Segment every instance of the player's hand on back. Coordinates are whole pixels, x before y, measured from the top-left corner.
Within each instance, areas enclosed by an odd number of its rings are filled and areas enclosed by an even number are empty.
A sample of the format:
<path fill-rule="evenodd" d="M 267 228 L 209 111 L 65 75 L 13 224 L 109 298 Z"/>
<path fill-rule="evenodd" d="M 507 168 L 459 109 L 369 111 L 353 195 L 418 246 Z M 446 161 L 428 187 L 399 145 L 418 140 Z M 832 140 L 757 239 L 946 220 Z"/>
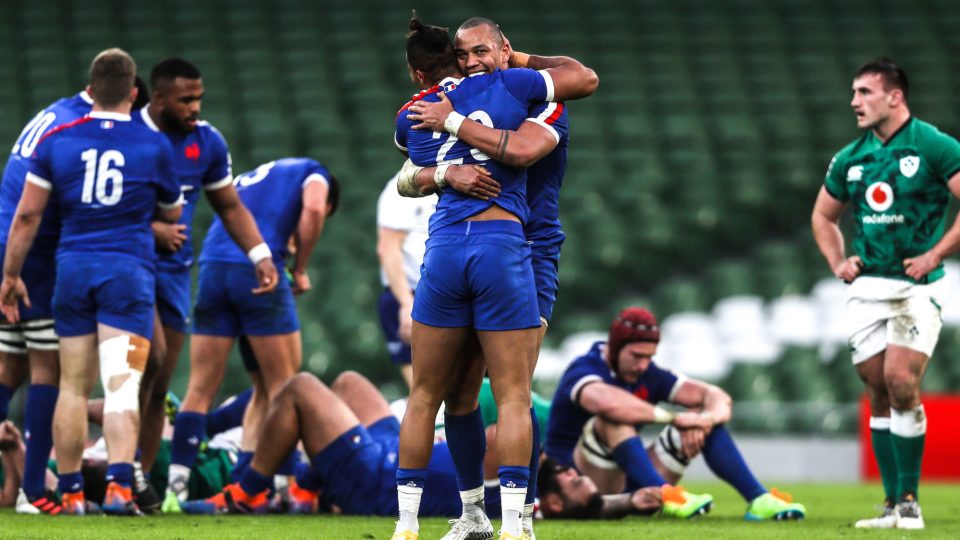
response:
<path fill-rule="evenodd" d="M 279 283 L 277 270 L 271 258 L 265 258 L 256 265 L 256 274 L 259 285 L 260 286 L 252 290 L 253 294 L 258 295 L 273 292 Z"/>
<path fill-rule="evenodd" d="M 185 235 L 186 225 L 178 223 L 169 223 L 162 221 L 153 221 L 151 225 L 157 246 L 161 249 L 168 252 L 175 252 L 180 249 L 188 237 Z"/>
<path fill-rule="evenodd" d="M 4 276 L 0 289 L 0 309 L 7 320 L 12 323 L 16 323 L 20 321 L 18 301 L 22 300 L 27 308 L 32 307 L 25 284 L 20 277 L 12 278 L 8 276 Z"/>
<path fill-rule="evenodd" d="M 490 171 L 481 165 L 463 165 L 459 166 L 451 166 L 447 169 L 444 179 L 448 185 L 457 191 L 478 199 L 485 200 L 498 197 L 501 190 L 500 185 L 491 175 Z"/>
<path fill-rule="evenodd" d="M 428 102 L 421 100 L 416 102 L 408 108 L 408 113 L 407 118 L 412 121 L 418 121 L 422 123 L 412 125 L 412 129 L 417 130 L 427 129 L 438 132 L 444 132 L 444 123 L 450 112 L 453 112 L 453 105 L 443 92 L 439 92 L 440 102 Z"/>

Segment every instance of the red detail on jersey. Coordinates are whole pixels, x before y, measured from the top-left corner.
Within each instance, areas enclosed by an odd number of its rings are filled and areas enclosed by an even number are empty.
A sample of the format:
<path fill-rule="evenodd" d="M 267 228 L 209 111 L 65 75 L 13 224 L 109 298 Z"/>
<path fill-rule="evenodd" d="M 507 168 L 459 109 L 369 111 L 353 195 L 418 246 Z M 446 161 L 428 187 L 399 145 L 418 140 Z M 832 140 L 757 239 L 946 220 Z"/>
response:
<path fill-rule="evenodd" d="M 884 204 L 887 199 L 887 194 L 883 190 L 878 188 L 873 191 L 872 197 L 875 203 L 880 204 Z"/>
<path fill-rule="evenodd" d="M 80 125 L 94 119 L 88 116 L 85 116 L 78 119 L 68 123 L 59 126 L 49 131 L 42 136 L 38 142 L 37 146 L 49 137 L 54 134 L 73 127 Z"/>
<path fill-rule="evenodd" d="M 201 154 L 199 146 L 196 142 L 184 148 L 184 154 L 187 159 L 190 159 L 195 161 L 199 159 Z"/>
<path fill-rule="evenodd" d="M 398 111 L 397 116 L 399 117 L 400 114 L 406 110 L 417 101 L 424 99 L 427 95 L 438 93 L 441 89 L 440 85 L 436 85 L 432 87 L 424 90 L 414 95 L 410 101 L 409 101 Z"/>
<path fill-rule="evenodd" d="M 550 125 L 554 123 L 559 119 L 562 114 L 564 110 L 564 105 L 561 101 L 556 103 L 557 106 L 555 110 L 545 121 L 546 124 Z"/>
<path fill-rule="evenodd" d="M 648 402 L 649 392 L 645 386 L 641 386 L 634 391 L 634 395 L 640 399 Z"/>

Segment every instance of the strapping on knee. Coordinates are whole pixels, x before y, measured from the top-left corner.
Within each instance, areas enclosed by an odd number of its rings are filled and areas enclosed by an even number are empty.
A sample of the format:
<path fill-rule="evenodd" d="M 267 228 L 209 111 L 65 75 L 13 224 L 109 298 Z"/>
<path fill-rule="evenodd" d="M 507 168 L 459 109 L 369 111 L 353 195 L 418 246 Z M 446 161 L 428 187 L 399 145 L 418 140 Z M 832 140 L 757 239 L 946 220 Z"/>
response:
<path fill-rule="evenodd" d="M 130 335 L 122 335 L 102 341 L 99 345 L 100 367 L 101 380 L 104 391 L 104 413 L 139 412 L 139 390 L 150 347 L 148 340 L 142 337 Z"/>

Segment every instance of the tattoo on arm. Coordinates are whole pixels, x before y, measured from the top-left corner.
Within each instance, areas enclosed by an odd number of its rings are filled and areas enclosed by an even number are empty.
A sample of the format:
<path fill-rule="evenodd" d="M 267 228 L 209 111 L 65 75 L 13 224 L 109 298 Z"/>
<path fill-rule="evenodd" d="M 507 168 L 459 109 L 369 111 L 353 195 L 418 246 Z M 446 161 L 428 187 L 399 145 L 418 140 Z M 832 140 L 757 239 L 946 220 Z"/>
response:
<path fill-rule="evenodd" d="M 631 493 L 621 493 L 623 494 L 603 495 L 603 505 L 601 514 L 603 519 L 619 519 L 629 514 L 632 510 L 631 497 Z"/>
<path fill-rule="evenodd" d="M 496 160 L 502 163 L 505 155 L 510 134 L 508 130 L 501 130 L 501 137 L 498 145 L 497 152 Z"/>

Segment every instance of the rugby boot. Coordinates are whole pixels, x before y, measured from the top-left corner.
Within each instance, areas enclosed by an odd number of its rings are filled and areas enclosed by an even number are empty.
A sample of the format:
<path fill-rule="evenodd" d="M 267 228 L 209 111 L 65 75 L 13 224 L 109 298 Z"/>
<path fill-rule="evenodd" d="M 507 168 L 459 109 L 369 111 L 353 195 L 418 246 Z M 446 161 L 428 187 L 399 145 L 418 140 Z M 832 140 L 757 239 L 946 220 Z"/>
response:
<path fill-rule="evenodd" d="M 419 540 L 419 536 L 418 533 L 408 530 L 401 531 L 395 531 L 391 537 L 391 540 Z"/>
<path fill-rule="evenodd" d="M 66 493 L 62 495 L 62 509 L 59 515 L 97 515 L 102 513 L 100 507 L 91 501 L 87 501 L 82 491 L 75 493 Z"/>
<path fill-rule="evenodd" d="M 919 504 L 912 493 L 907 493 L 896 506 L 898 517 L 896 523 L 896 528 L 901 529 L 910 529 L 917 530 L 926 528 L 924 522 Z"/>
<path fill-rule="evenodd" d="M 448 520 L 451 527 L 450 531 L 440 539 L 442 540 L 492 540 L 494 536 L 494 531 L 491 523 L 485 513 L 481 513 L 478 515 L 462 515 L 459 519 Z"/>
<path fill-rule="evenodd" d="M 181 503 L 186 501 L 188 494 L 187 482 L 182 479 L 178 479 L 170 482 L 166 490 L 164 499 L 161 506 L 162 513 L 181 513 Z"/>
<path fill-rule="evenodd" d="M 140 516 L 142 513 L 134 501 L 133 492 L 132 488 L 122 486 L 115 482 L 110 482 L 107 486 L 106 492 L 103 503 L 102 509 L 105 514 L 121 516 Z"/>
<path fill-rule="evenodd" d="M 288 513 L 293 514 L 311 514 L 317 512 L 319 505 L 319 497 L 317 493 L 303 488 L 299 486 L 295 479 L 291 479 L 288 488 Z"/>
<path fill-rule="evenodd" d="M 665 517 L 684 519 L 690 518 L 708 513 L 712 507 L 713 501 L 712 495 L 706 494 L 693 494 L 686 491 L 683 487 L 664 484 L 661 489 L 663 504 L 661 515 Z"/>
<path fill-rule="evenodd" d="M 858 520 L 855 524 L 855 528 L 878 529 L 889 529 L 896 528 L 899 516 L 897 507 L 892 500 L 888 498 L 884 502 L 881 513 L 878 517 Z"/>
<path fill-rule="evenodd" d="M 208 515 L 221 514 L 262 514 L 267 512 L 269 506 L 268 489 L 256 495 L 247 494 L 240 486 L 238 482 L 227 486 L 218 494 L 204 500 L 185 501 L 179 504 L 183 512 L 189 514 L 204 514 Z"/>
<path fill-rule="evenodd" d="M 20 488 L 16 502 L 16 513 L 21 514 L 41 514 L 58 515 L 63 509 L 60 501 L 55 492 L 48 490 L 42 496 L 33 498 L 26 495 L 22 488 Z"/>
<path fill-rule="evenodd" d="M 804 505 L 798 503 L 794 503 L 790 494 L 778 490 L 774 487 L 770 492 L 760 495 L 751 501 L 745 513 L 745 520 L 750 521 L 778 520 L 799 520 L 804 518 L 806 514 L 806 509 Z"/>
<path fill-rule="evenodd" d="M 497 540 L 530 540 L 530 538 L 525 531 L 522 531 L 520 537 L 501 530 Z"/>

